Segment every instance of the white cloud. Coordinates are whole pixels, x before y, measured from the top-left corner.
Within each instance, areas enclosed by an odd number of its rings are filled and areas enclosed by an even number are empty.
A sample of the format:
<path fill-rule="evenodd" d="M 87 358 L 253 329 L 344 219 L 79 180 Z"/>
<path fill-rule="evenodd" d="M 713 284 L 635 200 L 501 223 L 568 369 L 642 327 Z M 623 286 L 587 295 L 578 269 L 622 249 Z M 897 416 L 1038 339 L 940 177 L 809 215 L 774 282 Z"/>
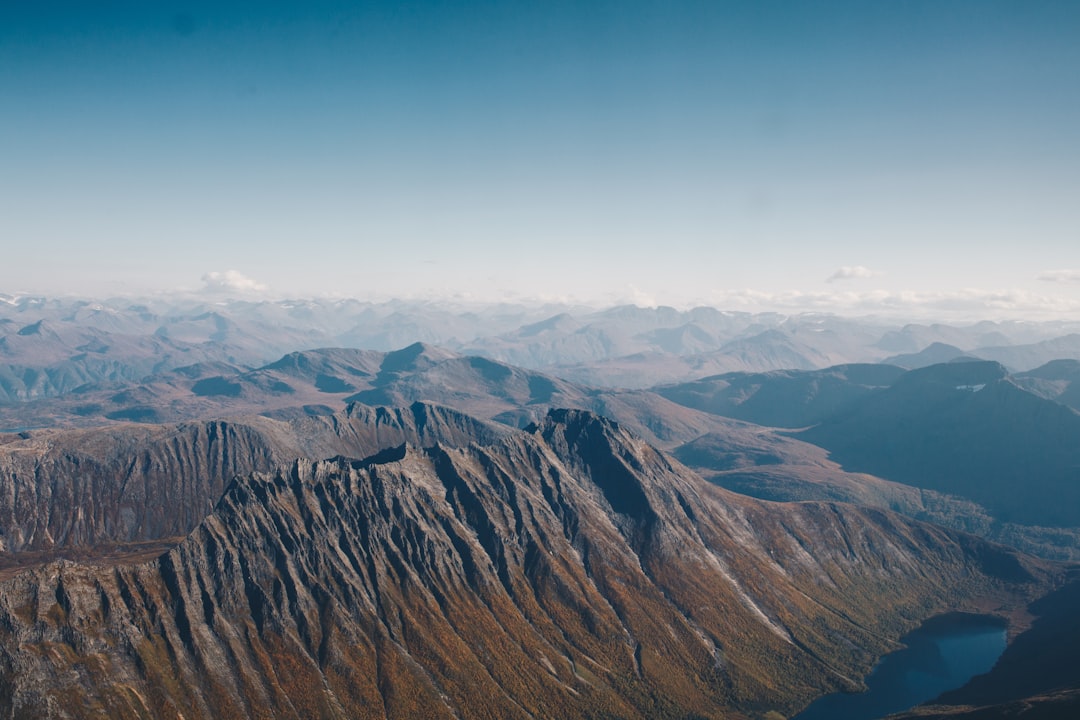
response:
<path fill-rule="evenodd" d="M 1048 282 L 1067 283 L 1080 283 L 1080 270 L 1070 269 L 1054 270 L 1046 271 L 1040 274 L 1037 279 Z"/>
<path fill-rule="evenodd" d="M 864 266 L 842 266 L 830 275 L 825 281 L 829 283 L 840 280 L 859 279 L 864 279 L 879 276 L 881 273 L 872 270 Z"/>
<path fill-rule="evenodd" d="M 229 270 L 222 272 L 208 272 L 202 278 L 204 291 L 214 293 L 237 293 L 261 293 L 269 290 L 267 286 L 235 270 Z"/>
<path fill-rule="evenodd" d="M 632 303 L 638 307 L 647 308 L 656 308 L 659 304 L 654 296 L 647 292 L 640 289 L 634 285 L 630 285 L 629 288 Z"/>

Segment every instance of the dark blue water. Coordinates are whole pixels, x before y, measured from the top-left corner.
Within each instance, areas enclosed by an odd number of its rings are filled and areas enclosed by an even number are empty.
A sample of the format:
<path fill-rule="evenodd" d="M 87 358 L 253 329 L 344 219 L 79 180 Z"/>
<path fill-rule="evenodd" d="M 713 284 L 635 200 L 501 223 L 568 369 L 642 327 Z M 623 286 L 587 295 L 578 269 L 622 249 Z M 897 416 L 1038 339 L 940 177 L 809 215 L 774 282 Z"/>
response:
<path fill-rule="evenodd" d="M 962 615 L 954 615 L 937 618 L 901 639 L 906 647 L 884 657 L 866 680 L 868 691 L 856 694 L 838 693 L 820 698 L 791 720 L 873 720 L 888 714 L 901 711 L 932 699 L 944 692 L 962 686 L 974 676 L 989 671 L 1006 647 L 1006 628 L 999 619 Z"/>

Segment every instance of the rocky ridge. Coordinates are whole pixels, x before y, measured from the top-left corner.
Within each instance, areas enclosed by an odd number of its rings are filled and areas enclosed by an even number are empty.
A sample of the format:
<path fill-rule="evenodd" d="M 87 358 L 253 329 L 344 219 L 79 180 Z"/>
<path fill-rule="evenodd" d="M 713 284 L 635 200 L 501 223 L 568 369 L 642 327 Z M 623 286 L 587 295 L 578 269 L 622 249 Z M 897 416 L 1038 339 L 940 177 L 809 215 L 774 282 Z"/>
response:
<path fill-rule="evenodd" d="M 367 456 L 405 442 L 423 446 L 440 442 L 450 447 L 475 441 L 490 442 L 509 430 L 436 405 L 416 403 L 404 408 L 375 408 L 354 404 L 330 416 L 303 416 L 286 421 L 260 417 L 160 425 L 130 424 L 83 430 L 45 431 L 0 436 L 0 539 L 4 553 L 0 566 L 20 559 L 15 554 L 176 539 L 188 533 L 210 513 L 230 481 L 237 475 L 269 470 L 296 457 Z"/>
<path fill-rule="evenodd" d="M 60 561 L 21 573 L 0 586 L 0 717 L 298 717 L 763 717 L 771 711 L 789 715 L 819 692 L 858 687 L 858 679 L 905 631 L 934 613 L 962 608 L 1006 612 L 1048 587 L 1054 568 L 972 538 L 881 511 L 818 503 L 784 505 L 755 501 L 714 487 L 610 421 L 579 411 L 554 411 L 538 425 L 487 444 L 392 447 L 364 460 L 298 460 L 274 471 L 236 477 L 214 510 L 179 546 L 150 563 L 106 566 Z"/>

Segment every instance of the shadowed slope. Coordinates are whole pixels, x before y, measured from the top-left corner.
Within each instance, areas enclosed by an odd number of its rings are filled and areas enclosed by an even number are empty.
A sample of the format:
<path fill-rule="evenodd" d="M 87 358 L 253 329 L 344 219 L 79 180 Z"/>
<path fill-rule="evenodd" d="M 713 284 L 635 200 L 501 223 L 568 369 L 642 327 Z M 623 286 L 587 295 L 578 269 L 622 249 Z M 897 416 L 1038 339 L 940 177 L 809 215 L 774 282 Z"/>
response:
<path fill-rule="evenodd" d="M 408 442 L 422 447 L 440 442 L 449 446 L 495 440 L 508 430 L 444 408 L 417 403 L 405 408 L 373 408 L 355 405 L 333 415 L 280 421 L 259 417 L 162 426 L 128 425 L 87 430 L 35 431 L 24 438 L 14 435 L 0 436 L 0 522 L 2 549 L 9 553 L 36 551 L 66 552 L 78 547 L 168 539 L 189 533 L 211 510 L 234 475 L 270 469 L 297 457 L 365 456 Z M 0 556 L 0 568 L 21 558 Z"/>
<path fill-rule="evenodd" d="M 844 411 L 797 436 L 829 450 L 832 458 L 850 470 L 866 472 L 911 485 L 970 498 L 986 507 L 999 520 L 1039 526 L 1080 527 L 1080 413 L 1019 388 L 1001 365 L 991 362 L 965 362 L 937 365 L 907 373 L 889 388 L 865 397 Z"/>

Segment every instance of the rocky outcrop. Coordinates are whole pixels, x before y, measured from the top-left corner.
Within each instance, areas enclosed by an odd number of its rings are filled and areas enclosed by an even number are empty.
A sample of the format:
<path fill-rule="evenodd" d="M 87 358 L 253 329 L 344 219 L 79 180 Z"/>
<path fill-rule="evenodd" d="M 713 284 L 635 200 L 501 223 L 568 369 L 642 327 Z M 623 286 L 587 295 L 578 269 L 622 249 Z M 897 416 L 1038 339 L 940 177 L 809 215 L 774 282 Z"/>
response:
<path fill-rule="evenodd" d="M 967 608 L 1006 610 L 1049 583 L 1050 567 L 980 541 L 884 512 L 827 504 L 774 505 L 737 496 L 712 486 L 610 421 L 579 411 L 558 411 L 534 427 L 488 444 L 398 446 L 363 460 L 296 461 L 274 471 L 235 479 L 214 510 L 179 546 L 151 563 L 117 567 L 59 561 L 21 574 L 0 586 L 0 717 L 309 718 L 762 717 L 773 710 L 787 716 L 819 692 L 856 687 L 875 659 L 915 624 L 940 611 Z"/>
<path fill-rule="evenodd" d="M 79 547 L 148 541 L 186 535 L 210 513 L 230 480 L 237 475 L 269 470 L 296 457 L 366 456 L 408 442 L 421 447 L 439 442 L 451 446 L 495 439 L 506 431 L 445 408 L 418 403 L 406 408 L 372 408 L 354 405 L 332 416 L 305 417 L 285 422 L 260 417 L 159 426 L 127 425 L 84 430 L 44 431 L 5 436 L 0 448 L 0 547 L 9 553 L 33 551 L 64 551 Z"/>

